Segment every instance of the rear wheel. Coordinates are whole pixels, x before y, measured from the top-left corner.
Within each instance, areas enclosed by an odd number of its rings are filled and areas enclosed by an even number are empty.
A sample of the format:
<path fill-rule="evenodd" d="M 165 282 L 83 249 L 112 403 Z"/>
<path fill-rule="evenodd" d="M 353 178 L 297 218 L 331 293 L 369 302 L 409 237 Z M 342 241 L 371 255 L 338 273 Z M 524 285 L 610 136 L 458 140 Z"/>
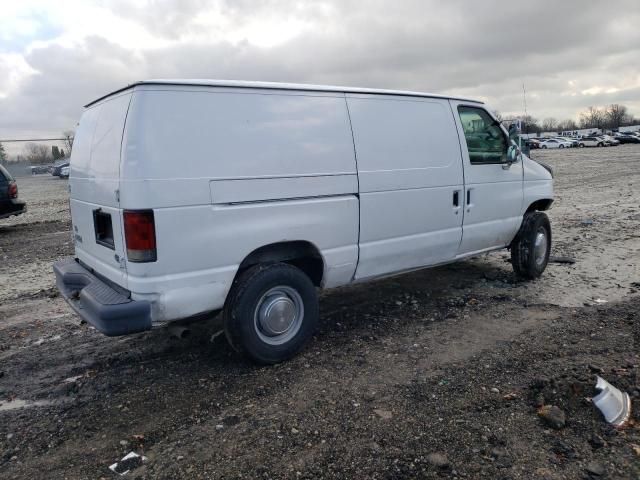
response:
<path fill-rule="evenodd" d="M 511 258 L 513 267 L 516 274 L 524 278 L 531 279 L 538 278 L 545 270 L 548 262 L 551 245 L 551 228 L 547 215 L 542 212 L 530 212 L 525 215 L 520 229 L 511 245 Z"/>
<path fill-rule="evenodd" d="M 578 147 L 583 148 L 585 147 L 584 143 L 580 143 L 579 142 Z"/>
<path fill-rule="evenodd" d="M 564 145 L 560 144 L 562 145 L 559 145 L 559 148 L 564 148 Z"/>
<path fill-rule="evenodd" d="M 264 364 L 274 364 L 285 360 L 293 356 L 301 350 L 314 333 L 318 320 L 318 301 L 315 287 L 307 275 L 297 268 L 284 263 L 254 266 L 242 273 L 234 283 L 228 296 L 223 315 L 225 332 L 228 340 L 234 349 L 245 354 L 256 362 Z"/>
<path fill-rule="evenodd" d="M 547 147 L 548 146 L 544 145 L 540 148 L 545 149 L 547 149 Z"/>

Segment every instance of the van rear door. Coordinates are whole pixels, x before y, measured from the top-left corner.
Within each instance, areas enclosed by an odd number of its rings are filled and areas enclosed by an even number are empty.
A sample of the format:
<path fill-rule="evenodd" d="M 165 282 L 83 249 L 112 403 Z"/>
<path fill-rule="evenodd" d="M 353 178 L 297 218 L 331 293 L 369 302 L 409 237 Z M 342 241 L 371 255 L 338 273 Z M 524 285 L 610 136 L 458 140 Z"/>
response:
<path fill-rule="evenodd" d="M 75 137 L 71 158 L 71 165 L 69 185 L 70 191 L 70 203 L 76 254 L 77 258 L 98 273 L 126 289 L 126 269 L 124 239 L 119 196 L 120 186 L 120 165 L 122 137 L 131 95 L 130 91 L 116 96 L 110 97 L 87 109 L 82 116 Z"/>

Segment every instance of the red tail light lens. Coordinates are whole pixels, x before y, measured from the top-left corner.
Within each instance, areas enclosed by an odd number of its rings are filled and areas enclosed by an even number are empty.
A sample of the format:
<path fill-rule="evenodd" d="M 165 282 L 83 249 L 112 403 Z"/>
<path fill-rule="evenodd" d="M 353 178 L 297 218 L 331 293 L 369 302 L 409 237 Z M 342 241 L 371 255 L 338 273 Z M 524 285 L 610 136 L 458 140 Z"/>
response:
<path fill-rule="evenodd" d="M 124 222 L 125 238 L 128 260 L 132 262 L 153 262 L 157 260 L 154 214 L 152 210 L 128 211 L 124 210 Z"/>
<path fill-rule="evenodd" d="M 15 182 L 11 182 L 8 186 L 8 190 L 9 198 L 14 199 L 18 197 L 18 190 L 17 185 Z"/>

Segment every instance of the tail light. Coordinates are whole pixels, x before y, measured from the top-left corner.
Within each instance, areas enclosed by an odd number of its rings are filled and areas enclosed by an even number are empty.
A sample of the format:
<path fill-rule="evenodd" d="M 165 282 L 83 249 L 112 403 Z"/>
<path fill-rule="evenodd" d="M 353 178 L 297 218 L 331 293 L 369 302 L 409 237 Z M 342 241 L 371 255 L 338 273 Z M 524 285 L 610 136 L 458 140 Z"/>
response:
<path fill-rule="evenodd" d="M 153 262 L 157 260 L 154 214 L 152 210 L 145 210 L 131 211 L 125 210 L 123 215 L 126 247 L 128 260 L 132 262 Z"/>
<path fill-rule="evenodd" d="M 17 185 L 15 182 L 11 182 L 8 186 L 8 194 L 10 199 L 14 199 L 18 197 L 18 190 Z"/>

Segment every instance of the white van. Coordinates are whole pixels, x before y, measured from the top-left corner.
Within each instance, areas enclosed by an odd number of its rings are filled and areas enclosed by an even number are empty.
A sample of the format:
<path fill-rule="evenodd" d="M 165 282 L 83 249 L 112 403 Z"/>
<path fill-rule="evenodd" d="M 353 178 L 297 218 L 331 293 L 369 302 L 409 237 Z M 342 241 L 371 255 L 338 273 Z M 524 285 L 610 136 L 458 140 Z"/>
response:
<path fill-rule="evenodd" d="M 529 278 L 538 277 L 546 267 L 551 243 L 550 225 L 545 213 L 553 201 L 552 169 L 523 156 L 482 102 L 411 92 L 303 85 L 199 80 L 155 80 L 136 83 L 90 103 L 79 122 L 71 159 L 70 204 L 76 256 L 54 264 L 60 293 L 80 316 L 106 335 L 120 335 L 144 331 L 171 321 L 223 310 L 225 330 L 231 345 L 261 363 L 282 361 L 300 350 L 313 333 L 318 321 L 317 288 L 330 288 L 455 261 L 497 249 L 510 248 L 516 273 Z"/>

